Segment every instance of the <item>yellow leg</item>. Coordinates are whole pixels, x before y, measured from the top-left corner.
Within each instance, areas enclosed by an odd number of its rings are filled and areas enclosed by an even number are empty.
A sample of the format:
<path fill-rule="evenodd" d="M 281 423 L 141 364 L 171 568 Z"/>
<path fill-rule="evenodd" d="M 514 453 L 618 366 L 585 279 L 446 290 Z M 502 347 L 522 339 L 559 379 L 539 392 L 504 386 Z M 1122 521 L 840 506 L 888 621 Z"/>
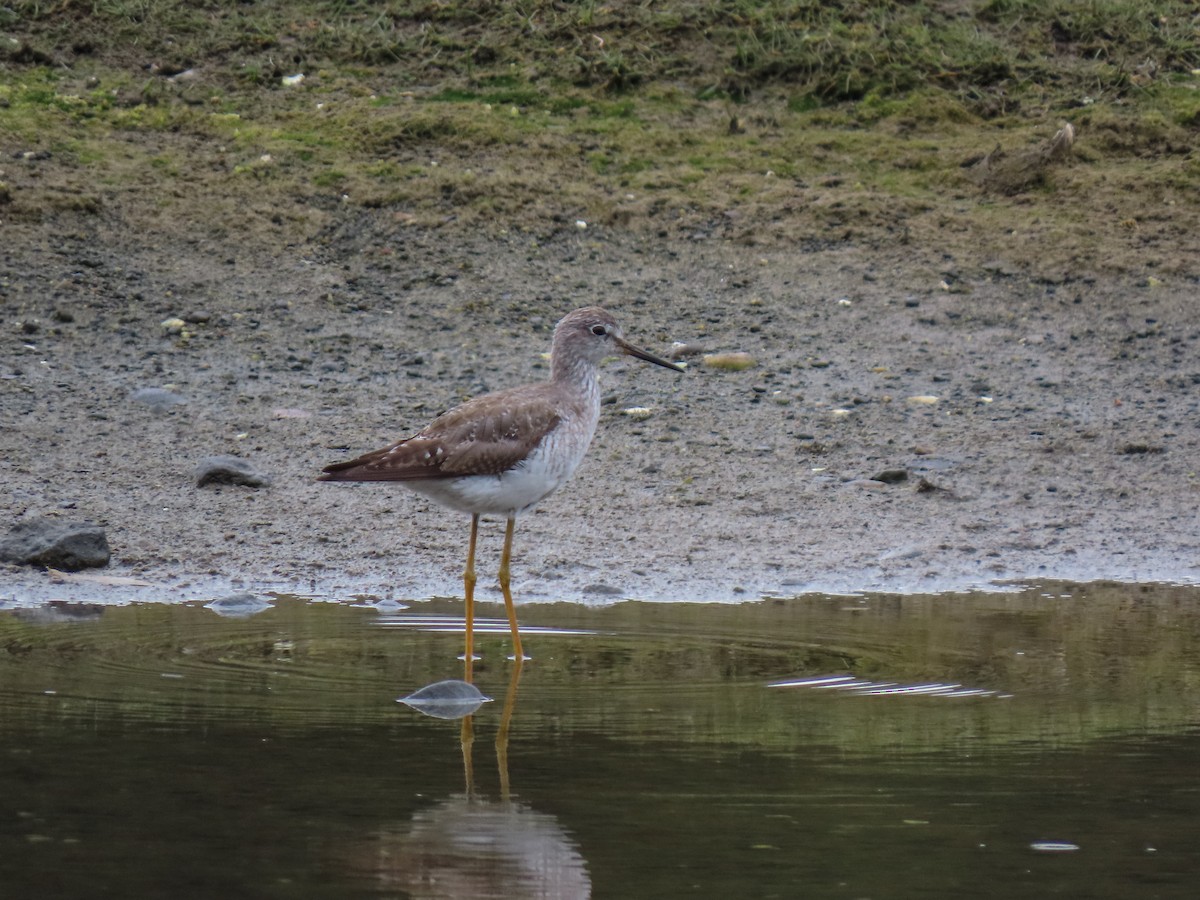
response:
<path fill-rule="evenodd" d="M 523 653 L 519 632 L 515 608 L 510 587 L 510 564 L 515 523 L 515 516 L 507 519 L 506 531 L 499 572 L 499 581 L 504 598 L 514 643 L 514 654 L 513 658 L 519 662 L 527 658 Z"/>
<path fill-rule="evenodd" d="M 465 623 L 465 646 L 463 658 L 465 665 L 465 681 L 472 682 L 472 664 L 475 658 L 473 652 L 474 598 L 474 590 L 476 583 L 476 577 L 474 565 L 479 521 L 479 514 L 473 514 L 471 524 L 467 562 L 464 575 Z"/>
<path fill-rule="evenodd" d="M 465 789 L 468 797 L 474 797 L 473 760 L 472 750 L 474 741 L 473 715 L 467 715 L 462 720 L 460 732 L 460 740 L 463 758 L 465 785 Z"/>
<path fill-rule="evenodd" d="M 504 802 L 510 801 L 510 786 L 508 772 L 508 759 L 507 755 L 509 734 L 517 696 L 517 692 L 523 665 L 522 657 L 517 657 L 511 675 L 496 741 L 497 762 L 500 780 L 501 798 Z"/>

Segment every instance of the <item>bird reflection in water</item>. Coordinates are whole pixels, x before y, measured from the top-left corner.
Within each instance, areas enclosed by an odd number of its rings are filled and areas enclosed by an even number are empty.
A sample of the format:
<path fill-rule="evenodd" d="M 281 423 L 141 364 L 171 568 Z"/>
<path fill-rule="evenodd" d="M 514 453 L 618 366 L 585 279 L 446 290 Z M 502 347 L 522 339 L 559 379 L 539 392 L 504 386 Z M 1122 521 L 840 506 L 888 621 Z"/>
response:
<path fill-rule="evenodd" d="M 383 830 L 376 835 L 377 853 L 373 868 L 382 888 L 404 892 L 413 898 L 554 898 L 590 898 L 591 886 L 585 863 L 573 839 L 552 815 L 539 812 L 512 798 L 508 772 L 508 739 L 523 665 L 519 656 L 513 667 L 495 743 L 500 799 L 487 799 L 478 792 L 474 778 L 473 751 L 475 740 L 473 714 L 462 715 L 460 736 L 466 793 L 452 796 L 416 813 L 403 828 Z M 465 662 L 465 683 L 473 684 L 471 656 Z"/>

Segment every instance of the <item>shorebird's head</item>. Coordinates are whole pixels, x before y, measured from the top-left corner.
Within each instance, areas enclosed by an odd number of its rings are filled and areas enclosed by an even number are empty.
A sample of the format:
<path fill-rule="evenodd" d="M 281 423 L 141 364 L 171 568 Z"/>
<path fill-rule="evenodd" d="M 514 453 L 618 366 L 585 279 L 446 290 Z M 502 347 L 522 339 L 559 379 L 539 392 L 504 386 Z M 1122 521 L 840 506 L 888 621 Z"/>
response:
<path fill-rule="evenodd" d="M 680 372 L 685 371 L 682 367 L 659 357 L 628 342 L 611 314 L 599 307 L 586 307 L 574 311 L 563 318 L 555 328 L 552 352 L 553 357 L 567 363 L 574 360 L 585 360 L 594 366 L 606 357 L 621 354 L 632 356 L 654 364 Z"/>

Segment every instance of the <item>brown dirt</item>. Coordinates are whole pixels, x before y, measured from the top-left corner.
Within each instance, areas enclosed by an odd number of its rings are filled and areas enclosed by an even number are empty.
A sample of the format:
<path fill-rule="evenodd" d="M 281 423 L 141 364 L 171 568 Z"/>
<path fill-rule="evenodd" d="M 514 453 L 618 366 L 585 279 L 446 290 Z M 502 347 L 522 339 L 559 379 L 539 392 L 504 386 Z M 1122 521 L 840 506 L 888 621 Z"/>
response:
<path fill-rule="evenodd" d="M 664 353 L 674 340 L 753 355 L 757 367 L 729 372 L 693 362 L 685 376 L 622 361 L 604 372 L 608 401 L 590 457 L 570 484 L 520 523 L 514 581 L 520 600 L 724 600 L 823 590 L 932 591 L 1032 578 L 1196 581 L 1200 566 L 1196 510 L 1200 492 L 1200 342 L 1195 271 L 1164 279 L 1122 274 L 1047 277 L 1038 257 L 978 265 L 968 245 L 855 245 L 761 248 L 697 232 L 688 237 L 563 224 L 539 235 L 416 228 L 383 209 L 324 210 L 304 240 L 254 240 L 148 216 L 146 197 L 105 202 L 6 221 L 1 249 L 0 525 L 43 516 L 102 522 L 115 553 L 108 575 L 145 579 L 153 588 L 58 582 L 39 570 L 0 569 L 0 600 L 210 598 L 240 588 L 334 597 L 362 594 L 401 599 L 458 593 L 467 522 L 397 487 L 318 484 L 313 478 L 322 464 L 387 443 L 469 395 L 545 376 L 550 328 L 563 313 L 587 303 L 609 307 L 635 342 Z M 219 452 L 244 456 L 274 477 L 271 487 L 193 486 L 196 461 Z M 142 387 L 169 387 L 188 402 L 158 414 L 129 398 Z M 41 191 L 77 184 L 80 172 L 47 160 L 37 175 Z M 482 537 L 483 585 L 495 570 L 500 535 L 493 524 Z M 177 316 L 202 320 L 175 334 L 160 323 Z M 644 422 L 621 413 L 635 405 L 653 410 Z M 895 484 L 872 480 L 887 469 L 906 473 Z"/>

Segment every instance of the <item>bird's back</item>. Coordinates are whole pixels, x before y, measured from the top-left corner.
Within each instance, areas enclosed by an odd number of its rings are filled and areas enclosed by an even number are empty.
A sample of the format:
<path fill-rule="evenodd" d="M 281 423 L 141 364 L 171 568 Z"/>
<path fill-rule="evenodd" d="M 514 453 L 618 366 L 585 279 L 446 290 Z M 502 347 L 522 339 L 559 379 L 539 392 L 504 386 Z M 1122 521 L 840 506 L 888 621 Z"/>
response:
<path fill-rule="evenodd" d="M 324 468 L 321 479 L 331 481 L 398 481 L 450 507 L 472 512 L 505 512 L 526 509 L 567 481 L 584 455 L 594 433 L 599 413 L 598 387 L 593 383 L 575 391 L 555 382 L 547 382 L 499 391 L 475 398 L 444 413 L 417 434 L 382 449 Z"/>

